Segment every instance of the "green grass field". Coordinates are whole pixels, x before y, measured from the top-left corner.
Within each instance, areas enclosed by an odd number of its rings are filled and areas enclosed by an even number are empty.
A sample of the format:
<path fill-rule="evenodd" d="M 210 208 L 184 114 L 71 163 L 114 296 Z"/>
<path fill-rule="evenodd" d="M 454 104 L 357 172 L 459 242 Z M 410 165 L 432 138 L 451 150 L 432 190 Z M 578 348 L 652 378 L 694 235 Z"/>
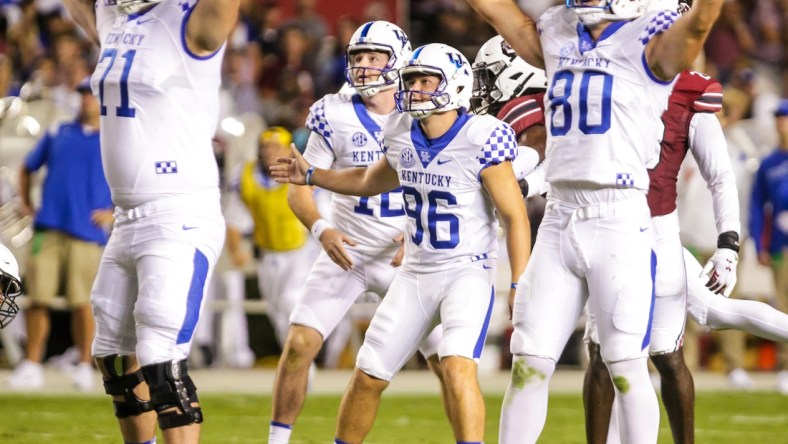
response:
<path fill-rule="evenodd" d="M 0 394 L 0 443 L 17 444 L 66 443 L 120 443 L 109 400 L 103 396 L 59 396 Z M 772 393 L 703 392 L 698 395 L 696 417 L 697 443 L 730 444 L 755 443 L 788 444 L 788 398 Z M 370 444 L 383 443 L 448 443 L 453 441 L 449 425 L 443 414 L 440 398 L 434 395 L 424 396 L 391 395 L 384 397 L 375 426 L 366 442 Z M 220 395 L 210 394 L 201 397 L 207 420 L 203 427 L 203 443 L 261 443 L 266 442 L 271 396 Z M 582 406 L 580 395 L 551 395 L 547 424 L 540 443 L 584 443 Z M 339 396 L 313 396 L 308 398 L 307 405 L 292 435 L 292 443 L 332 443 Z M 487 443 L 497 443 L 497 428 L 502 396 L 487 396 Z M 667 421 L 663 413 L 659 443 L 671 443 Z"/>

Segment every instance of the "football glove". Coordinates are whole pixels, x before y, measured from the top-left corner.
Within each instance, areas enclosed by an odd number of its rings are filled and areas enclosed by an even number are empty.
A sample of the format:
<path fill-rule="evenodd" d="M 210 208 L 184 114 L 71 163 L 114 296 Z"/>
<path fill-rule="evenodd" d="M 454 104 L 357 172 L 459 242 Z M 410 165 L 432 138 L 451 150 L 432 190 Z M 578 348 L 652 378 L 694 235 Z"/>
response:
<path fill-rule="evenodd" d="M 738 253 L 731 249 L 723 247 L 717 249 L 714 254 L 705 265 L 701 275 L 708 277 L 708 281 L 705 286 L 717 294 L 721 294 L 726 297 L 729 297 L 737 281 L 737 273 Z"/>

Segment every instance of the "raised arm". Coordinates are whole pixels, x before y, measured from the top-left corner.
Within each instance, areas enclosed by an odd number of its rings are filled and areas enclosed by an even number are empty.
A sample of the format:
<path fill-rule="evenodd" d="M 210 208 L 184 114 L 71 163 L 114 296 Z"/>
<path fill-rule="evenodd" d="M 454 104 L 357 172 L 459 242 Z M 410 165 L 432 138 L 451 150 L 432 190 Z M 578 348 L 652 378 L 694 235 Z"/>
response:
<path fill-rule="evenodd" d="M 271 174 L 277 182 L 301 185 L 307 184 L 307 174 L 309 178 L 309 185 L 314 185 L 340 194 L 362 196 L 374 196 L 394 189 L 400 186 L 396 171 L 391 167 L 385 157 L 367 168 L 350 168 L 341 170 L 321 169 L 311 167 L 292 144 L 293 158 L 277 158 L 279 163 L 271 167 Z"/>
<path fill-rule="evenodd" d="M 682 71 L 690 67 L 699 54 L 712 27 L 720 13 L 724 0 L 695 0 L 691 9 L 675 22 L 667 31 L 652 38 L 646 46 L 645 54 L 647 62 L 651 70 L 659 79 L 667 81 L 672 79 Z"/>
<path fill-rule="evenodd" d="M 509 162 L 504 162 L 484 169 L 481 174 L 482 181 L 493 202 L 499 216 L 506 230 L 506 240 L 511 272 L 511 282 L 517 283 L 526 266 L 530 256 L 531 235 L 529 223 L 524 202 L 521 196 L 520 190 Z M 511 288 L 509 296 L 510 315 L 514 300 L 515 288 Z"/>
<path fill-rule="evenodd" d="M 533 66 L 544 69 L 544 63 L 540 38 L 536 26 L 536 21 L 526 14 L 511 0 L 466 0 L 494 29 L 514 48 L 517 54 Z"/>
<path fill-rule="evenodd" d="M 236 24 L 239 12 L 240 0 L 200 0 L 196 4 L 188 21 L 186 29 L 186 36 L 189 49 L 198 56 L 208 55 L 218 50 L 224 43 Z"/>
<path fill-rule="evenodd" d="M 75 23 L 82 28 L 90 40 L 96 45 L 100 45 L 96 24 L 95 5 L 95 0 L 63 0 L 64 5 L 68 11 Z"/>

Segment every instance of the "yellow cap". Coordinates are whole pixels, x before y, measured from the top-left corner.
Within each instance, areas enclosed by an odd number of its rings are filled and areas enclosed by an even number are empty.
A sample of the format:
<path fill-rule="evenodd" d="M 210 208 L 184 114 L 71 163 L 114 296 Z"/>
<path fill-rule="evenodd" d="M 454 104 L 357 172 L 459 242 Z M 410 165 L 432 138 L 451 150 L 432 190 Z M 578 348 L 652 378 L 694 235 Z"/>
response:
<path fill-rule="evenodd" d="M 262 132 L 259 138 L 259 143 L 261 144 L 271 142 L 279 143 L 284 146 L 288 148 L 292 140 L 292 136 L 290 132 L 284 128 L 280 126 L 276 126 L 268 129 Z"/>

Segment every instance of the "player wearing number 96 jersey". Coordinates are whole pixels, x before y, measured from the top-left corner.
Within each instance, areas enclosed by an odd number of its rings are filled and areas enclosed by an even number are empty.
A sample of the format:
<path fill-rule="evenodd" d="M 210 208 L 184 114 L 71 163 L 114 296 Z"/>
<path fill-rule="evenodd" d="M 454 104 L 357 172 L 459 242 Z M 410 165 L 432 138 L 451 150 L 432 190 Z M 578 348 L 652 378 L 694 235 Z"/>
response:
<path fill-rule="evenodd" d="M 72 16 L 100 48 L 91 88 L 101 101 L 100 120 L 102 161 L 116 211 L 116 221 L 108 244 L 105 249 L 90 298 L 97 323 L 92 353 L 103 376 L 106 393 L 112 395 L 124 442 L 156 442 L 156 419 L 166 442 L 198 442 L 203 418 L 194 382 L 188 374 L 186 360 L 202 304 L 205 289 L 223 244 L 225 229 L 219 201 L 218 171 L 211 143 L 218 116 L 218 94 L 224 43 L 237 18 L 240 0 L 63 0 Z"/>
<path fill-rule="evenodd" d="M 514 158 L 517 146 L 514 133 L 508 125 L 490 116 L 469 116 L 467 112 L 473 82 L 470 64 L 459 51 L 443 44 L 432 44 L 417 48 L 400 72 L 400 86 L 396 94 L 397 108 L 404 113 L 389 119 L 384 128 L 384 158 L 367 168 L 336 170 L 317 169 L 302 159 L 287 160 L 272 169 L 279 181 L 312 184 L 343 194 L 373 195 L 402 186 L 407 222 L 405 241 L 405 261 L 373 318 L 357 358 L 356 370 L 342 401 L 338 419 L 336 442 L 361 442 L 372 427 L 381 393 L 434 325 L 441 323 L 444 335 L 438 347 L 455 438 L 459 442 L 482 442 L 484 434 L 484 406 L 476 376 L 476 361 L 481 355 L 493 300 L 492 278 L 497 250 L 496 233 L 498 226 L 495 211 L 507 227 L 507 241 L 512 277 L 516 280 L 523 271 L 529 255 L 530 233 L 524 206 L 510 162 Z"/>
<path fill-rule="evenodd" d="M 378 195 L 362 197 L 334 194 L 329 218 L 323 219 L 308 186 L 290 186 L 288 192 L 288 201 L 294 213 L 321 243 L 323 249 L 311 269 L 290 317 L 290 324 L 276 376 L 269 434 L 269 443 L 283 444 L 288 442 L 306 398 L 309 369 L 325 341 L 326 349 L 342 335 L 341 322 L 359 296 L 368 292 L 384 296 L 398 270 L 396 257 L 399 251 L 406 218 L 401 190 L 397 188 Z M 397 25 L 384 21 L 371 21 L 360 26 L 353 34 L 346 50 L 347 80 L 352 87 L 325 96 L 312 105 L 306 124 L 311 132 L 303 157 L 313 166 L 338 170 L 372 166 L 384 157 L 381 127 L 396 113 L 394 95 L 398 80 L 398 70 L 411 56 L 411 46 L 407 36 Z M 418 348 L 437 375 L 441 375 L 437 347 L 441 334 L 439 326 Z"/>

